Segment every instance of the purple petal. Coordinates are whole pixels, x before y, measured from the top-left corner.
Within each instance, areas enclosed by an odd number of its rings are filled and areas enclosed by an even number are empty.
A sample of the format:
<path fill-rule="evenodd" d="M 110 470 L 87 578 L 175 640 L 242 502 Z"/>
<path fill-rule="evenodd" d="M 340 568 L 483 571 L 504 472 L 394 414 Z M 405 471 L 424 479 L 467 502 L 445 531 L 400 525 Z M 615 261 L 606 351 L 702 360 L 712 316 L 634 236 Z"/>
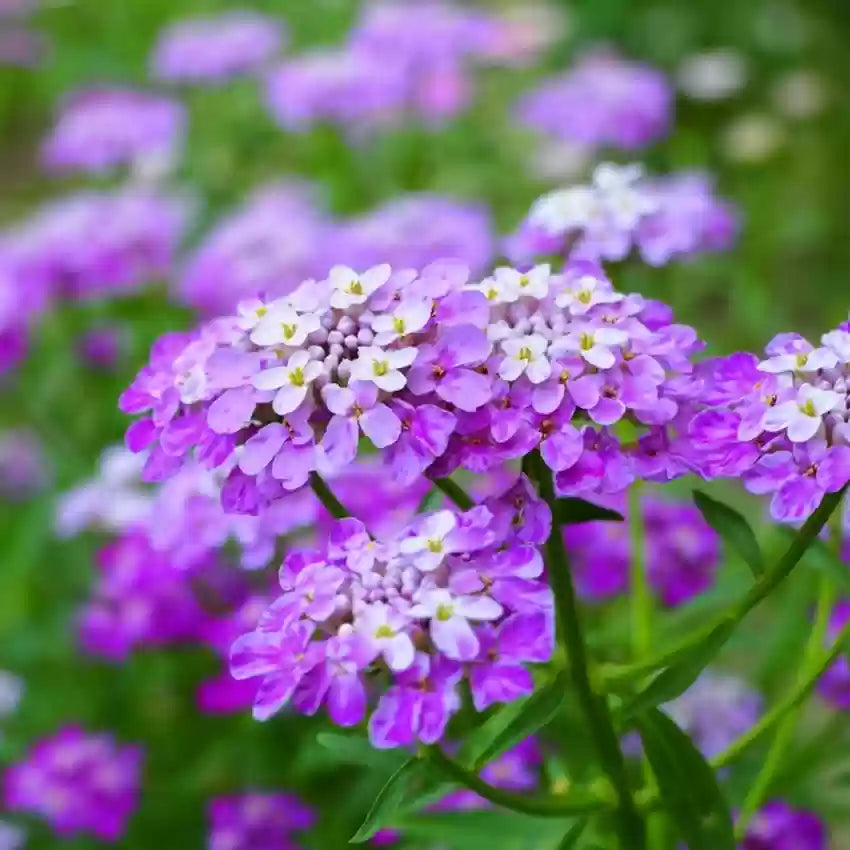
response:
<path fill-rule="evenodd" d="M 397 416 L 384 404 L 376 404 L 372 409 L 364 412 L 360 418 L 360 426 L 365 434 L 377 448 L 384 448 L 393 444 L 398 440 L 401 430 L 401 423 Z"/>
<path fill-rule="evenodd" d="M 487 403 L 492 398 L 492 390 L 491 379 L 487 376 L 469 369 L 455 369 L 440 382 L 437 388 L 438 395 L 446 401 L 467 412 L 474 412 Z"/>
<path fill-rule="evenodd" d="M 136 453 L 143 451 L 153 442 L 157 435 L 158 429 L 151 419 L 142 419 L 131 424 L 128 428 L 125 435 L 125 444 L 130 451 Z"/>
<path fill-rule="evenodd" d="M 580 458 L 584 450 L 584 444 L 581 434 L 571 426 L 566 426 L 560 430 L 552 433 L 540 444 L 541 456 L 548 467 L 554 471 L 559 472 L 570 468 L 575 465 Z"/>
<path fill-rule="evenodd" d="M 502 702 L 510 702 L 534 692 L 533 678 L 525 668 L 517 665 L 504 665 L 482 664 L 473 666 L 470 675 L 470 683 L 474 705 L 477 711 L 483 711 L 495 703 Z"/>
<path fill-rule="evenodd" d="M 272 461 L 286 440 L 286 430 L 281 423 L 269 423 L 243 444 L 241 456 L 239 458 L 239 468 L 247 475 L 254 476 L 267 467 Z"/>
<path fill-rule="evenodd" d="M 333 722 L 341 726 L 354 726 L 361 722 L 366 710 L 366 692 L 359 674 L 332 677 L 327 699 L 328 714 Z"/>
<path fill-rule="evenodd" d="M 227 390 L 211 404 L 207 413 L 207 423 L 212 430 L 221 434 L 227 434 L 236 433 L 249 423 L 255 409 L 256 392 L 250 385 Z"/>
<path fill-rule="evenodd" d="M 357 456 L 358 430 L 356 422 L 351 418 L 337 415 L 332 418 L 327 428 L 321 445 L 324 453 L 331 465 L 336 469 L 342 469 L 348 466 Z"/>
<path fill-rule="evenodd" d="M 479 648 L 479 642 L 469 622 L 462 617 L 452 616 L 447 620 L 431 619 L 430 630 L 435 646 L 443 652 L 448 658 L 461 661 L 468 661 L 473 659 L 477 656 Z"/>

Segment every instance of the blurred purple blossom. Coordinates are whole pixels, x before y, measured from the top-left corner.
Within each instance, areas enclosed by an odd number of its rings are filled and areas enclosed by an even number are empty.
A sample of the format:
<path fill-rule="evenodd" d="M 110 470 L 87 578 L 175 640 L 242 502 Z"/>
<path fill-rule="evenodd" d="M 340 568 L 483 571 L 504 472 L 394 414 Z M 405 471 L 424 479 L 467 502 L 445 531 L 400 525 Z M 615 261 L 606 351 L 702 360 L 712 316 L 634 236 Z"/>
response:
<path fill-rule="evenodd" d="M 43 817 L 58 835 L 69 836 L 78 833 L 91 833 L 102 840 L 116 842 L 123 836 L 129 819 L 137 806 L 143 753 L 137 746 L 119 746 L 109 734 L 90 734 L 75 726 L 67 726 L 51 736 L 37 741 L 23 760 L 7 768 L 5 775 L 4 799 L 7 810 L 32 813 Z"/>
<path fill-rule="evenodd" d="M 42 146 L 42 162 L 49 171 L 63 173 L 79 171 L 97 174 L 109 173 L 119 166 L 128 166 L 132 169 L 150 170 L 153 162 L 160 171 L 165 163 L 173 163 L 182 148 L 186 121 L 184 107 L 176 101 L 162 96 L 131 89 L 95 89 L 75 93 L 63 103 L 55 124 Z"/>
<path fill-rule="evenodd" d="M 44 489 L 50 481 L 51 473 L 43 445 L 35 432 L 21 428 L 0 431 L 0 497 L 7 500 L 25 500 Z"/>
<path fill-rule="evenodd" d="M 298 847 L 293 841 L 293 833 L 309 830 L 314 824 L 316 818 L 313 810 L 294 795 L 277 792 L 250 791 L 212 799 L 208 807 L 209 833 L 206 850 L 294 850 Z"/>
<path fill-rule="evenodd" d="M 173 24 L 162 32 L 155 46 L 150 60 L 151 74 L 156 80 L 199 85 L 219 85 L 234 77 L 259 71 L 279 53 L 286 41 L 286 30 L 282 22 L 249 10 L 236 10 L 230 9 L 215 16 L 183 19 Z"/>

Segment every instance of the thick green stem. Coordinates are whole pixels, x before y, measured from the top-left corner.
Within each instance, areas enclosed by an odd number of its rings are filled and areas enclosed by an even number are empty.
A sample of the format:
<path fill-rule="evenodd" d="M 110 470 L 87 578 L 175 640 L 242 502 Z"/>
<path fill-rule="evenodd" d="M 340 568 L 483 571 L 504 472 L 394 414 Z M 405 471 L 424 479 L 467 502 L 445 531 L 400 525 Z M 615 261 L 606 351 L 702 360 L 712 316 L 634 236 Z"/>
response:
<path fill-rule="evenodd" d="M 691 634 L 673 648 L 649 659 L 630 665 L 609 665 L 602 671 L 606 680 L 614 684 L 632 681 L 661 668 L 669 666 L 701 645 L 722 633 L 730 634 L 737 625 L 790 574 L 810 545 L 816 538 L 838 506 L 844 493 L 843 489 L 839 492 L 826 495 L 792 540 L 784 555 L 755 582 L 744 596 L 713 623 Z"/>
<path fill-rule="evenodd" d="M 765 799 L 792 739 L 794 731 L 804 699 L 800 697 L 786 712 L 778 724 L 776 733 L 761 770 L 753 782 L 741 808 L 736 827 L 736 833 L 739 839 L 745 835 L 748 824 Z M 801 693 L 807 693 L 807 685 L 814 673 L 822 672 L 822 649 L 828 630 L 829 618 L 836 596 L 836 590 L 828 576 L 822 576 L 821 580 L 814 625 L 804 653 L 798 688 Z"/>
<path fill-rule="evenodd" d="M 632 798 L 625 762 L 605 695 L 597 692 L 591 679 L 578 602 L 574 588 L 561 527 L 554 521 L 545 548 L 548 579 L 554 596 L 558 637 L 569 658 L 571 678 L 578 702 L 586 719 L 592 740 L 603 768 L 617 796 L 616 826 L 622 850 L 643 850 L 645 843 L 644 824 Z M 556 499 L 551 472 L 536 454 L 532 466 L 541 496 L 553 509 Z"/>
<path fill-rule="evenodd" d="M 476 503 L 473 499 L 465 490 L 452 480 L 448 478 L 433 478 L 432 481 L 454 504 L 463 510 L 468 510 L 474 507 Z"/>
<path fill-rule="evenodd" d="M 556 799 L 534 798 L 516 794 L 491 785 L 444 754 L 438 746 L 431 746 L 424 751 L 429 761 L 444 775 L 496 805 L 518 812 L 541 817 L 563 818 L 600 812 L 610 808 L 611 801 L 599 796 L 589 794 L 585 792 L 565 795 L 561 795 Z"/>
<path fill-rule="evenodd" d="M 350 517 L 351 515 L 344 505 L 340 502 L 322 477 L 317 472 L 311 472 L 309 479 L 310 485 L 318 499 L 332 517 L 339 519 Z"/>

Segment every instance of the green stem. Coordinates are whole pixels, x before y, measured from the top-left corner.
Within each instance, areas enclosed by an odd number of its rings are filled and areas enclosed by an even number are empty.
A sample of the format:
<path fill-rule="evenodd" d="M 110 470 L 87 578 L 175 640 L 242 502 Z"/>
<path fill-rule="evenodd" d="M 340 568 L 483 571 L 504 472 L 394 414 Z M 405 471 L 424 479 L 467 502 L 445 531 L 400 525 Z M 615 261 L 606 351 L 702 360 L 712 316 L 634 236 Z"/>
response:
<path fill-rule="evenodd" d="M 636 480 L 629 492 L 629 528 L 631 555 L 630 590 L 632 625 L 632 646 L 635 659 L 639 661 L 651 652 L 652 637 L 653 601 L 647 575 L 641 492 L 640 482 Z"/>
<path fill-rule="evenodd" d="M 704 643 L 713 639 L 720 633 L 730 634 L 737 625 L 790 574 L 810 545 L 816 538 L 840 503 L 846 488 L 836 493 L 827 494 L 797 533 L 783 556 L 755 582 L 743 596 L 714 622 L 688 636 L 676 646 L 652 658 L 630 665 L 609 665 L 602 671 L 606 680 L 613 684 L 627 683 L 651 673 L 655 670 L 669 666 L 680 658 L 687 655 Z"/>
<path fill-rule="evenodd" d="M 444 754 L 438 746 L 431 746 L 424 751 L 429 761 L 446 776 L 496 805 L 515 811 L 540 817 L 563 818 L 573 816 L 600 812 L 610 807 L 610 802 L 601 797 L 585 793 L 568 795 L 571 799 L 560 796 L 557 800 L 528 797 L 516 794 L 491 785 Z"/>
<path fill-rule="evenodd" d="M 808 697 L 827 668 L 832 665 L 844 649 L 844 645 L 850 638 L 850 624 L 848 624 L 837 638 L 831 649 L 812 665 L 806 676 L 799 682 L 787 696 L 761 717 L 759 721 L 710 763 L 716 769 L 726 767 L 738 759 L 742 753 L 759 740 Z"/>
<path fill-rule="evenodd" d="M 465 490 L 452 480 L 448 478 L 433 478 L 432 481 L 453 503 L 463 510 L 468 510 L 474 507 L 476 503 L 473 499 Z"/>
<path fill-rule="evenodd" d="M 789 709 L 778 723 L 776 733 L 761 770 L 755 779 L 742 805 L 736 826 L 736 834 L 739 839 L 745 835 L 748 824 L 767 796 L 777 772 L 791 743 L 803 701 L 802 697 Z M 827 575 L 821 578 L 814 625 L 804 653 L 802 668 L 798 685 L 803 692 L 813 672 L 821 671 L 822 647 L 828 631 L 829 618 L 836 596 L 836 589 Z"/>
<path fill-rule="evenodd" d="M 310 485 L 318 499 L 332 517 L 336 519 L 342 519 L 352 516 L 346 508 L 337 498 L 323 478 L 316 472 L 311 472 L 309 478 Z"/>
<path fill-rule="evenodd" d="M 622 850 L 642 850 L 645 846 L 645 834 L 643 821 L 635 806 L 629 785 L 626 765 L 605 696 L 595 690 L 591 679 L 578 602 L 573 584 L 561 527 L 553 520 L 551 532 L 545 546 L 547 573 L 554 597 L 558 636 L 568 655 L 570 673 L 577 698 L 588 725 L 591 737 L 601 763 L 617 795 L 616 827 Z M 551 472 L 535 452 L 532 464 L 541 497 L 554 509 L 556 499 Z"/>

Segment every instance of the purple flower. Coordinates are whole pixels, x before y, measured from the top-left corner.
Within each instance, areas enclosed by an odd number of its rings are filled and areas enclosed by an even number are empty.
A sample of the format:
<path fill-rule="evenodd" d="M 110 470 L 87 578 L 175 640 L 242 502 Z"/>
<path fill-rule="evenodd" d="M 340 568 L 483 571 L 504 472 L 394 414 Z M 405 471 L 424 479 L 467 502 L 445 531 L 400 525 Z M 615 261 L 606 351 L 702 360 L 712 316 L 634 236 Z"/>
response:
<path fill-rule="evenodd" d="M 42 162 L 48 170 L 61 173 L 77 171 L 102 174 L 124 165 L 134 170 L 150 171 L 153 167 L 159 173 L 171 163 L 180 152 L 185 132 L 185 112 L 180 104 L 168 98 L 133 90 L 104 89 L 77 93 L 66 101 L 54 127 L 42 146 Z"/>
<path fill-rule="evenodd" d="M 208 85 L 220 84 L 234 77 L 258 71 L 280 51 L 285 41 L 286 33 L 281 22 L 249 10 L 231 10 L 215 16 L 185 19 L 174 24 L 162 32 L 154 48 L 150 61 L 152 77 L 161 81 Z"/>
<path fill-rule="evenodd" d="M 293 833 L 308 830 L 315 824 L 314 811 L 293 794 L 250 790 L 246 792 L 214 798 L 208 805 L 209 832 L 206 850 L 233 850 L 244 847 L 253 850 L 292 850 L 295 846 L 292 842 Z"/>
<path fill-rule="evenodd" d="M 255 717 L 264 719 L 289 702 L 301 713 L 313 714 L 325 703 L 332 721 L 345 726 L 357 724 L 370 709 L 365 677 L 382 671 L 389 685 L 371 716 L 370 727 L 375 746 L 402 746 L 415 740 L 436 741 L 460 703 L 454 687 L 466 671 L 459 662 L 469 662 L 472 669 L 496 663 L 489 683 L 477 672 L 490 701 L 515 699 L 526 691 L 517 686 L 512 697 L 507 680 L 528 682 L 525 663 L 543 663 L 552 655 L 554 629 L 551 594 L 542 576 L 542 559 L 537 551 L 515 540 L 514 525 L 505 523 L 486 507 L 480 506 L 461 514 L 444 511 L 422 515 L 394 533 L 374 540 L 359 521 L 349 518 L 331 524 L 324 546 L 313 552 L 290 552 L 281 571 L 282 594 L 266 609 L 253 632 L 242 635 L 232 647 L 231 668 L 236 679 L 263 678 L 254 706 Z"/>
<path fill-rule="evenodd" d="M 462 674 L 460 665 L 439 657 L 435 659 L 419 652 L 412 667 L 397 677 L 398 683 L 382 695 L 369 723 L 369 734 L 372 745 L 379 749 L 412 746 L 418 741 L 427 744 L 434 744 L 443 737 L 448 721 L 460 706 L 460 698 L 455 687 Z"/>
<path fill-rule="evenodd" d="M 69 726 L 35 744 L 24 760 L 14 764 L 6 770 L 4 803 L 8 810 L 32 813 L 43 817 L 60 836 L 69 836 L 78 833 L 90 833 L 105 841 L 116 842 L 124 835 L 128 821 L 137 806 L 142 758 L 142 750 L 134 746 L 119 747 L 109 734 L 89 734 L 77 727 Z"/>
<path fill-rule="evenodd" d="M 0 495 L 3 499 L 13 501 L 26 500 L 44 489 L 49 482 L 51 475 L 42 444 L 35 433 L 24 429 L 0 431 Z"/>
<path fill-rule="evenodd" d="M 523 96 L 517 107 L 520 123 L 548 135 L 589 146 L 631 149 L 643 147 L 665 136 L 672 122 L 673 98 L 671 87 L 660 72 L 642 64 L 631 63 L 612 54 L 595 53 L 583 56 L 574 68 L 559 76 L 544 81 L 538 89 Z"/>
<path fill-rule="evenodd" d="M 850 710 L 850 663 L 846 657 L 840 656 L 825 672 L 818 683 L 818 690 L 825 699 L 836 708 L 840 710 Z M 850 620 L 850 601 L 840 600 L 835 606 L 831 614 L 829 622 L 828 637 L 830 642 L 834 641 L 840 632 Z"/>
<path fill-rule="evenodd" d="M 741 850 L 827 850 L 829 843 L 826 827 L 817 815 L 809 811 L 793 808 L 784 801 L 775 800 L 766 804 L 755 816 L 751 822 L 741 845 Z"/>
<path fill-rule="evenodd" d="M 176 282 L 176 294 L 181 300 L 209 315 L 221 314 L 235 309 L 240 301 L 253 297 L 273 298 L 291 291 L 303 280 L 327 272 L 326 246 L 331 237 L 332 224 L 318 206 L 310 187 L 297 183 L 280 183 L 267 186 L 254 193 L 244 205 L 218 222 L 189 257 Z M 284 227 L 289 237 L 284 240 L 279 238 Z"/>

